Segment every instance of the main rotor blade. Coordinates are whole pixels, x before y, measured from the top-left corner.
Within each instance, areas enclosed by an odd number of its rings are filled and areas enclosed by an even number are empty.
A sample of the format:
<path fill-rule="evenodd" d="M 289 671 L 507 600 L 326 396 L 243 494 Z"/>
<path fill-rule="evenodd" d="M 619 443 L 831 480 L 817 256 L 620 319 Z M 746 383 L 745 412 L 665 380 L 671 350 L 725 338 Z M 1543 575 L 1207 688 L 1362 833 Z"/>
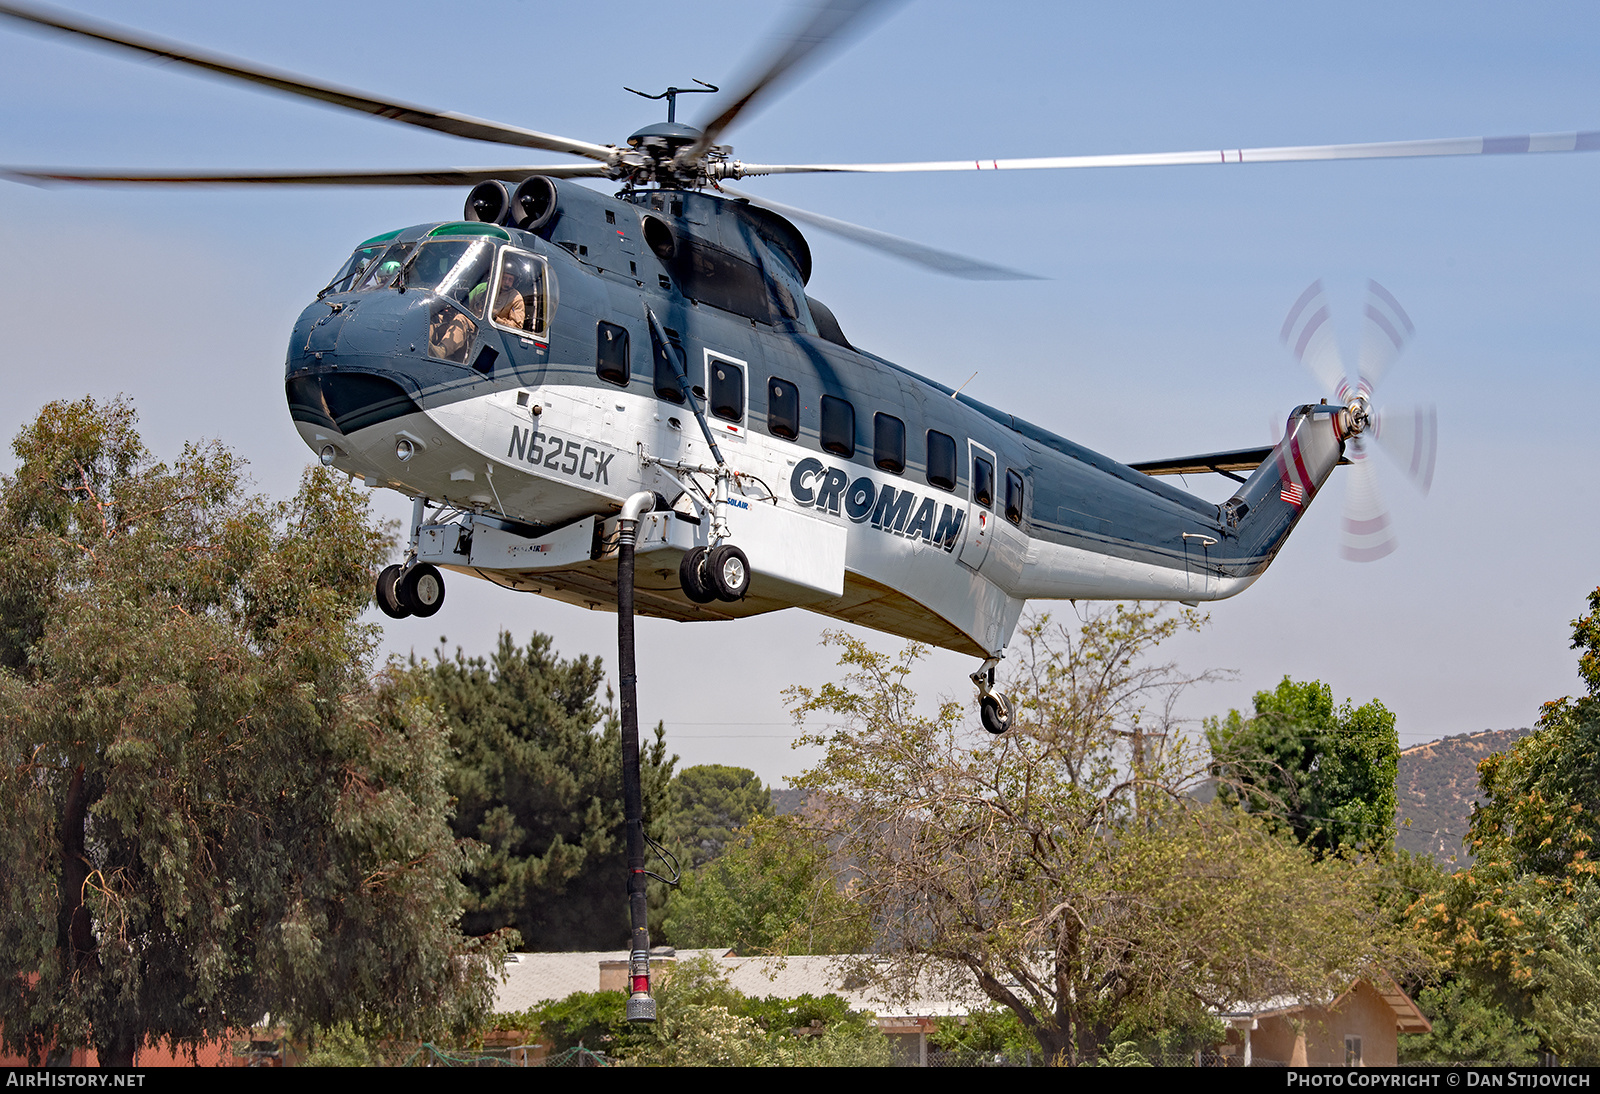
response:
<path fill-rule="evenodd" d="M 691 151 L 695 156 L 704 152 L 759 95 L 822 48 L 842 42 L 851 29 L 859 29 L 863 19 L 875 11 L 883 10 L 903 0 L 822 0 L 811 12 L 810 16 L 787 33 L 776 50 L 761 69 L 734 92 L 725 108 L 701 128 L 703 136 Z"/>
<path fill-rule="evenodd" d="M 722 191 L 788 218 L 945 275 L 971 280 L 1045 280 L 1037 275 L 1002 267 L 924 245 L 879 231 L 744 193 L 723 184 Z"/>
<path fill-rule="evenodd" d="M 780 165 L 739 164 L 740 176 L 805 173 L 884 173 L 1132 167 L 1376 159 L 1539 153 L 1584 152 L 1600 150 L 1600 130 L 1501 137 L 1451 138 L 1368 143 L 1228 149 L 1162 153 L 1116 154 L 1033 158 L 883 163 Z"/>
<path fill-rule="evenodd" d="M 230 185 L 375 186 L 453 186 L 495 180 L 518 182 L 535 175 L 565 178 L 604 176 L 604 167 L 594 164 L 569 164 L 537 167 L 499 167 L 315 172 L 309 171 L 268 172 L 215 172 L 195 173 L 84 171 L 76 168 L 0 167 L 0 177 L 39 186 L 57 184 L 226 186 Z"/>
<path fill-rule="evenodd" d="M 418 106 L 372 97 L 363 92 L 317 83 L 297 75 L 249 65 L 244 62 L 164 40 L 140 36 L 120 28 L 80 20 L 46 9 L 0 2 L 0 14 L 37 27 L 85 38 L 100 44 L 125 49 L 157 59 L 188 65 L 218 76 L 264 86 L 280 92 L 464 138 L 608 160 L 614 150 L 607 147 L 450 112 L 440 112 Z"/>

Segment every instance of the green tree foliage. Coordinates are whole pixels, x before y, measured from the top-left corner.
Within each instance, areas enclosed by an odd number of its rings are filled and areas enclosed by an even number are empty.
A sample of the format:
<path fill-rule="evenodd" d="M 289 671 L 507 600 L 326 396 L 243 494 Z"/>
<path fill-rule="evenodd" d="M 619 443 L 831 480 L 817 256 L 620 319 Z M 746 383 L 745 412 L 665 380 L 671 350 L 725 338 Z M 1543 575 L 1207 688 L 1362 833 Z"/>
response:
<path fill-rule="evenodd" d="M 1286 677 L 1274 690 L 1255 693 L 1253 716 L 1247 718 L 1234 709 L 1223 719 L 1207 719 L 1205 730 L 1219 780 L 1219 798 L 1230 804 L 1241 804 L 1253 812 L 1282 818 L 1297 839 L 1325 853 L 1342 845 L 1388 850 L 1393 844 L 1399 747 L 1394 717 L 1377 699 L 1355 708 L 1348 700 L 1336 710 L 1329 686 L 1316 681 L 1299 683 Z"/>
<path fill-rule="evenodd" d="M 154 462 L 142 446 L 129 405 L 52 403 L 15 439 L 16 473 L 0 481 L 0 571 L 6 574 L 0 648 L 0 852 L 0 1018 L 6 1046 L 20 1053 L 92 1043 L 102 1064 L 129 1064 L 140 1044 L 199 1045 L 269 1012 L 305 1027 L 341 1023 L 403 1035 L 488 1006 L 489 968 L 496 949 L 465 940 L 455 926 L 465 894 L 457 878 L 468 858 L 447 827 L 443 730 L 427 709 L 366 676 L 375 634 L 358 622 L 389 539 L 368 513 L 365 494 L 312 467 L 294 499 L 276 504 L 242 492 L 242 464 L 219 445 L 191 447 L 171 466 Z"/>
<path fill-rule="evenodd" d="M 1428 1033 L 1399 1036 L 1400 1062 L 1431 1063 L 1478 1063 L 1504 1065 L 1537 1063 L 1540 1038 L 1528 1023 L 1515 1017 L 1466 977 L 1449 976 L 1421 988 L 1415 1000 L 1434 1028 Z"/>
<path fill-rule="evenodd" d="M 673 779 L 664 842 L 678 857 L 684 869 L 697 869 L 722 854 L 737 830 L 760 816 L 771 815 L 771 794 L 752 770 L 717 764 L 687 767 Z"/>
<path fill-rule="evenodd" d="M 846 953 L 860 950 L 870 943 L 870 926 L 864 911 L 838 883 L 825 842 L 796 817 L 760 817 L 749 824 L 718 858 L 687 874 L 666 901 L 665 938 L 679 948 L 729 947 L 744 955 L 771 953 Z"/>
<path fill-rule="evenodd" d="M 621 794 L 621 740 L 618 720 L 595 697 L 604 677 L 599 658 L 560 659 L 549 637 L 535 633 L 524 648 L 503 631 L 496 651 L 489 658 L 439 655 L 434 661 L 411 665 L 408 688 L 442 710 L 454 755 L 448 786 L 456 798 L 455 833 L 484 843 L 488 851 L 466 878 L 471 894 L 465 927 L 476 934 L 513 926 L 529 950 L 608 949 L 627 944 L 626 861 Z M 666 756 L 663 730 L 658 725 L 654 743 L 640 748 L 646 819 L 653 834 L 659 836 L 675 757 Z"/>
<path fill-rule="evenodd" d="M 971 1054 L 984 1054 L 1009 1058 L 1025 1057 L 1039 1052 L 1038 1044 L 1011 1010 L 992 1007 L 975 1009 L 963 1016 L 940 1018 L 928 1040 L 929 1048 Z"/>
<path fill-rule="evenodd" d="M 851 897 L 871 914 L 890 961 L 878 969 L 898 983 L 951 969 L 1014 1014 L 1052 1062 L 1085 1063 L 1112 1052 L 1114 1031 L 1200 1025 L 1208 1009 L 1283 995 L 1316 995 L 1344 989 L 1363 970 L 1409 963 L 1408 944 L 1379 912 L 1376 871 L 1335 854 L 1318 863 L 1305 848 L 1271 834 L 1258 818 L 1220 805 L 1202 806 L 1187 795 L 1206 767 L 1185 745 L 1170 716 L 1173 698 L 1191 678 L 1149 657 L 1179 626 L 1200 626 L 1193 613 L 1171 618 L 1135 604 L 1096 613 L 1075 631 L 1037 622 L 1022 631 L 1012 688 L 1019 717 L 1010 733 L 995 739 L 966 728 L 960 706 L 948 703 L 931 714 L 920 713 L 905 679 L 920 652 L 914 645 L 894 660 L 847 636 L 835 635 L 847 673 L 844 682 L 794 691 L 798 716 L 821 714 L 845 727 L 807 741 L 825 749 L 824 759 L 798 782 L 824 802 L 830 830 L 861 874 Z"/>
<path fill-rule="evenodd" d="M 646 1066 L 794 1066 L 849 1067 L 889 1066 L 891 1060 L 887 1040 L 867 1015 L 853 1011 L 837 996 L 753 1000 L 730 987 L 714 960 L 702 957 L 677 962 L 663 978 L 657 994 L 658 1016 L 653 1038 L 627 1051 L 628 1062 Z"/>
<path fill-rule="evenodd" d="M 1418 909 L 1419 920 L 1472 989 L 1499 1004 L 1538 1033 L 1544 1046 L 1568 1062 L 1600 1061 L 1600 871 L 1595 858 L 1595 838 L 1600 829 L 1600 591 L 1589 596 L 1590 613 L 1573 622 L 1573 641 L 1588 694 L 1545 703 L 1536 731 L 1480 765 L 1480 785 L 1488 801 L 1474 812 L 1467 845 L 1477 857 L 1472 866 L 1452 876 L 1442 890 Z"/>
<path fill-rule="evenodd" d="M 653 1035 L 648 1026 L 626 1021 L 627 992 L 619 990 L 578 992 L 558 1000 L 549 1001 L 513 1015 L 496 1015 L 496 1027 L 529 1031 L 551 1046 L 552 1054 L 578 1047 L 616 1057 L 625 1057 L 630 1047 L 652 1039 Z M 655 975 L 659 981 L 659 966 Z"/>
<path fill-rule="evenodd" d="M 625 1021 L 626 992 L 616 991 L 577 993 L 513 1015 L 497 1015 L 496 1026 L 534 1031 L 558 1053 L 580 1045 L 626 1062 L 667 1066 L 879 1066 L 888 1063 L 887 1043 L 867 1014 L 853 1011 L 839 995 L 751 998 L 731 988 L 714 960 L 704 956 L 653 964 L 659 1021 L 654 1027 Z"/>

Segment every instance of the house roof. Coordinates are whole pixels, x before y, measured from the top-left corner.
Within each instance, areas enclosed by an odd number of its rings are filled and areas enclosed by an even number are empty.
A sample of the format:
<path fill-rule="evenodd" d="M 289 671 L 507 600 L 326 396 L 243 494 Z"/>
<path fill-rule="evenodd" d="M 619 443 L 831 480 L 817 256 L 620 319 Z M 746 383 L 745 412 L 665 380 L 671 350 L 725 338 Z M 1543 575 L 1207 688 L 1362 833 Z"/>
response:
<path fill-rule="evenodd" d="M 1362 983 L 1367 983 L 1394 1013 L 1398 1033 L 1419 1033 L 1431 1031 L 1431 1024 L 1415 1003 L 1393 978 L 1383 973 L 1375 977 L 1359 978 L 1353 981 L 1347 989 L 1331 1000 L 1320 1001 L 1282 997 L 1240 1005 L 1234 1010 L 1218 1013 L 1217 1017 L 1226 1020 L 1257 1019 L 1289 1014 L 1309 1008 L 1336 1008 Z"/>
<path fill-rule="evenodd" d="M 675 960 L 704 956 L 716 961 L 732 987 L 748 996 L 790 998 L 805 994 L 819 996 L 831 993 L 841 996 L 853 1009 L 869 1011 L 881 1018 L 903 1018 L 957 1016 L 992 1004 L 967 976 L 923 974 L 908 994 L 900 995 L 852 982 L 848 966 L 871 958 L 867 955 L 764 957 L 740 957 L 725 949 L 676 950 Z M 518 1011 L 579 992 L 599 991 L 602 964 L 628 961 L 628 951 L 589 951 L 568 953 L 517 953 L 508 956 L 502 983 L 497 988 L 494 1010 L 501 1013 Z M 674 959 L 654 954 L 651 963 L 658 968 Z"/>

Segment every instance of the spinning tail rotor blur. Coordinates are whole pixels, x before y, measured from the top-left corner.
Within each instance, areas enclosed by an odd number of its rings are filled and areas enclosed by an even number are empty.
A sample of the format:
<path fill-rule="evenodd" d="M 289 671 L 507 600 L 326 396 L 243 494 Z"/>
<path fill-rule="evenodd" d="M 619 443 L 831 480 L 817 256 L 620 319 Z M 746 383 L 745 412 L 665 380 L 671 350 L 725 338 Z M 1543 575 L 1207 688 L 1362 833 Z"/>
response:
<path fill-rule="evenodd" d="M 1379 283 L 1369 280 L 1357 370 L 1352 378 L 1339 351 L 1323 286 L 1319 280 L 1310 285 L 1291 308 L 1280 332 L 1280 340 L 1335 401 L 1344 404 L 1350 468 L 1341 527 L 1341 556 L 1352 561 L 1369 562 L 1387 556 L 1398 547 L 1392 522 L 1379 490 L 1376 471 L 1370 459 L 1369 436 L 1383 448 L 1425 495 L 1431 487 L 1437 452 L 1437 416 L 1432 406 L 1378 410 L 1373 407 L 1372 393 L 1416 330 L 1399 301 Z"/>

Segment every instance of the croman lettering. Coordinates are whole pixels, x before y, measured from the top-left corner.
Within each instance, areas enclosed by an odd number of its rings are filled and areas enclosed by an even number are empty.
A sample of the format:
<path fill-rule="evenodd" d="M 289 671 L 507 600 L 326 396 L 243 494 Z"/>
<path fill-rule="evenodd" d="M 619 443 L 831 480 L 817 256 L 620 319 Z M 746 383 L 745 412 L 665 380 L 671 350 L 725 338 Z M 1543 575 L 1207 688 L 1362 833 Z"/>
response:
<path fill-rule="evenodd" d="M 869 478 L 861 477 L 851 484 L 845 498 L 845 511 L 850 520 L 857 523 L 863 522 L 872 513 L 877 490 L 875 485 Z"/>
<path fill-rule="evenodd" d="M 934 526 L 936 504 L 932 498 L 924 499 L 915 516 L 907 527 L 904 534 L 909 538 L 919 536 L 930 543 Z"/>
<path fill-rule="evenodd" d="M 814 458 L 806 458 L 797 465 L 791 477 L 791 492 L 795 499 L 806 506 L 812 504 L 815 499 L 815 494 L 809 483 L 813 478 L 824 470 L 822 463 Z"/>
<path fill-rule="evenodd" d="M 829 468 L 826 472 L 818 491 L 815 507 L 827 509 L 831 513 L 836 515 L 840 512 L 839 498 L 849 480 L 845 472 L 835 468 Z"/>
<path fill-rule="evenodd" d="M 904 527 L 912 504 L 915 500 L 915 495 L 908 491 L 897 491 L 894 487 L 885 485 L 879 493 L 877 504 L 872 516 L 872 523 L 874 527 L 899 533 Z"/>
<path fill-rule="evenodd" d="M 964 511 L 945 504 L 934 536 L 934 542 L 941 545 L 948 551 L 953 547 L 960 529 L 964 516 Z"/>
<path fill-rule="evenodd" d="M 864 475 L 851 481 L 846 470 L 828 467 L 816 458 L 806 457 L 795 466 L 790 479 L 791 496 L 799 503 L 836 515 L 842 514 L 858 525 L 870 522 L 873 528 L 909 539 L 915 538 L 950 552 L 956 545 L 965 515 L 965 509 L 957 504 L 941 504 L 936 498 L 920 498 L 915 492 L 876 482 Z"/>

